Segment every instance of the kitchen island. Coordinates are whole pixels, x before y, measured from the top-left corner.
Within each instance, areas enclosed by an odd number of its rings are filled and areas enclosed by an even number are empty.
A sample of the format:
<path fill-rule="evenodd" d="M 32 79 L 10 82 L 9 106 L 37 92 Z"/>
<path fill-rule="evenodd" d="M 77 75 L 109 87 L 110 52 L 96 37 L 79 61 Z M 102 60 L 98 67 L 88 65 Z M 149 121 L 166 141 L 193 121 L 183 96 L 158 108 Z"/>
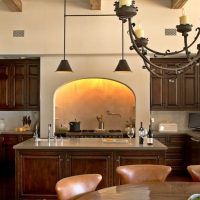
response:
<path fill-rule="evenodd" d="M 39 139 L 38 141 L 34 141 L 34 139 L 30 139 L 14 146 L 16 162 L 16 199 L 56 199 L 55 190 L 55 185 L 58 180 L 62 178 L 79 174 L 98 173 L 102 175 L 103 179 L 98 189 L 119 184 L 119 177 L 116 175 L 115 170 L 117 166 L 131 164 L 165 164 L 165 154 L 167 147 L 158 141 L 155 140 L 153 145 L 147 145 L 145 141 L 144 145 L 140 145 L 137 138 L 132 140 L 120 138 L 70 138 L 66 139 L 55 139 L 57 140 Z"/>

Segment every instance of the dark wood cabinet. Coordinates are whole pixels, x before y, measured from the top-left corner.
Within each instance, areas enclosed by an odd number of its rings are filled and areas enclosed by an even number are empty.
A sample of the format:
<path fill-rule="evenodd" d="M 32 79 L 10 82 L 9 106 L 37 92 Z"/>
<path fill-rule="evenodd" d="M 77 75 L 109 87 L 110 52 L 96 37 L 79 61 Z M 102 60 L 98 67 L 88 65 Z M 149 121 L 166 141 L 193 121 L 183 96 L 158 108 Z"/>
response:
<path fill-rule="evenodd" d="M 1 149 L 0 156 L 1 161 L 0 159 L 1 164 L 0 169 L 1 167 L 3 171 L 9 174 L 9 175 L 14 174 L 15 164 L 15 152 L 13 148 L 13 146 L 32 137 L 32 134 L 23 135 L 25 134 L 23 134 L 9 133 L 7 134 L 1 134 L 0 137 L 0 151 Z"/>
<path fill-rule="evenodd" d="M 188 141 L 187 142 L 187 150 L 186 155 L 187 157 L 186 162 L 187 160 L 187 165 L 200 165 L 200 138 L 193 137 L 189 137 Z"/>
<path fill-rule="evenodd" d="M 40 96 L 40 68 L 37 62 L 35 63 L 30 63 L 28 64 L 27 73 L 27 106 L 29 109 L 30 110 L 39 110 L 40 106 L 39 98 Z"/>
<path fill-rule="evenodd" d="M 97 189 L 108 187 L 119 184 L 119 178 L 116 173 L 116 167 L 125 163 L 129 164 L 150 163 L 165 164 L 165 149 L 147 150 L 126 149 L 124 150 L 108 149 L 56 149 L 52 148 L 48 149 L 39 149 L 16 149 L 16 199 L 33 199 L 56 199 L 55 188 L 56 182 L 62 178 L 75 175 L 91 173 L 97 173 L 101 174 L 103 178 Z"/>
<path fill-rule="evenodd" d="M 17 199 L 56 199 L 55 190 L 55 186 L 57 181 L 64 177 L 64 169 L 63 165 L 64 159 L 64 155 L 62 152 L 54 151 L 43 151 L 35 151 L 37 152 L 31 151 L 27 151 L 20 154 L 21 159 L 17 160 L 18 164 L 16 172 L 16 177 L 23 181 L 17 186 L 20 192 L 17 195 Z"/>
<path fill-rule="evenodd" d="M 0 92 L 1 90 L 0 95 L 0 109 L 8 109 L 10 106 L 10 102 L 11 98 L 10 95 L 10 91 L 11 79 L 9 78 L 11 74 L 11 70 L 9 66 L 9 64 L 2 62 L 0 62 Z"/>
<path fill-rule="evenodd" d="M 3 92 L 0 95 L 0 110 L 39 110 L 40 108 L 39 95 L 40 97 L 40 63 L 39 59 L 31 59 L 17 60 L 11 59 L 13 60 L 0 60 L 0 87 Z"/>
<path fill-rule="evenodd" d="M 161 136 L 161 134 L 155 135 L 156 140 L 157 139 L 168 147 L 168 149 L 166 152 L 166 165 L 168 165 L 172 167 L 172 171 L 170 174 L 170 176 L 182 176 L 186 174 L 186 161 L 187 141 L 189 137 L 188 135 L 180 134 L 165 134 L 163 132 Z"/>
<path fill-rule="evenodd" d="M 154 76 L 156 75 L 151 75 L 151 110 L 195 110 L 200 109 L 199 105 L 200 99 L 198 95 L 198 92 L 200 88 L 200 85 L 198 81 L 199 66 L 195 66 L 189 70 L 184 74 L 179 75 L 176 79 L 171 79 L 167 77 L 169 76 L 165 74 L 165 78 L 161 78 Z M 166 67 L 166 68 L 170 66 L 171 67 L 178 65 L 176 64 L 181 64 L 186 63 L 185 59 L 178 58 L 168 59 L 158 59 L 154 58 L 156 59 L 152 59 L 152 62 L 158 65 L 162 65 Z"/>
<path fill-rule="evenodd" d="M 112 161 L 113 153 L 111 152 L 101 152 L 95 151 L 91 152 L 85 151 L 87 152 L 82 151 L 84 152 L 69 152 L 67 156 L 66 163 L 66 177 L 75 175 L 84 174 L 96 173 L 101 174 L 103 178 L 101 182 L 98 187 L 99 188 L 104 188 L 113 185 L 113 175 L 112 171 L 113 169 L 113 165 Z"/>

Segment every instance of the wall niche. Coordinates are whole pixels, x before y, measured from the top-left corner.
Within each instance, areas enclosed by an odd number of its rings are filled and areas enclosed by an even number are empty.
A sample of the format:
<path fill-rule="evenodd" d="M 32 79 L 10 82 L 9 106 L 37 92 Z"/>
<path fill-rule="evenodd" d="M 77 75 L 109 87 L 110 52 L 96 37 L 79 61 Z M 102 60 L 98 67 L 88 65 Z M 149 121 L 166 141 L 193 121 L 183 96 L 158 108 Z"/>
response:
<path fill-rule="evenodd" d="M 134 92 L 130 88 L 123 84 L 114 80 L 98 78 L 87 78 L 73 81 L 62 86 L 57 89 L 54 96 L 54 101 L 55 125 L 56 131 L 65 130 L 69 130 L 69 122 L 74 121 L 80 121 L 80 130 L 93 130 L 98 129 L 98 122 L 97 117 L 102 116 L 106 130 L 124 130 L 127 124 L 135 125 L 135 112 L 136 98 Z"/>

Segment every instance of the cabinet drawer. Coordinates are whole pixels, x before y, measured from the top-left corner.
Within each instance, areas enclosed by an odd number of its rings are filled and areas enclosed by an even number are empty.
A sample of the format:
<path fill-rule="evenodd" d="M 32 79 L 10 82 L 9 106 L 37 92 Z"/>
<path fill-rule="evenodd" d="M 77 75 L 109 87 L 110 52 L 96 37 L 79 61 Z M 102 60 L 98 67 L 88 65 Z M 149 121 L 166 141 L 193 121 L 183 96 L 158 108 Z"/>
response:
<path fill-rule="evenodd" d="M 170 146 L 174 146 L 178 145 L 181 146 L 179 145 L 184 146 L 185 142 L 185 137 L 183 136 L 169 136 L 168 141 L 168 145 Z"/>
<path fill-rule="evenodd" d="M 155 136 L 154 138 L 161 142 L 162 143 L 166 145 L 167 143 L 167 137 L 165 136 Z"/>
<path fill-rule="evenodd" d="M 167 153 L 166 155 L 166 159 L 184 159 L 184 155 L 180 153 Z"/>
<path fill-rule="evenodd" d="M 184 166 L 184 160 L 182 159 L 166 159 L 166 165 L 173 166 Z"/>
<path fill-rule="evenodd" d="M 3 143 L 6 144 L 16 144 L 20 141 L 19 140 L 18 136 L 4 136 L 4 140 Z"/>
<path fill-rule="evenodd" d="M 167 149 L 167 153 L 178 153 L 183 154 L 184 150 L 184 147 L 170 147 Z"/>

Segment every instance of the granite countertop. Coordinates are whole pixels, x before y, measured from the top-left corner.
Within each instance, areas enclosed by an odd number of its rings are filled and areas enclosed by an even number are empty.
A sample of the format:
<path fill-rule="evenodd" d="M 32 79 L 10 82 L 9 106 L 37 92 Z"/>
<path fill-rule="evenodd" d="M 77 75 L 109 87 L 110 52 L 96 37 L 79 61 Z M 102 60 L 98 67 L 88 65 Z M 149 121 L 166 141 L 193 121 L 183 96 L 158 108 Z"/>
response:
<path fill-rule="evenodd" d="M 167 135 L 165 134 L 170 135 L 187 135 L 195 138 L 200 139 L 200 131 L 185 130 L 181 131 L 175 132 L 162 132 L 154 131 L 152 132 L 156 135 L 160 135 L 158 136 L 163 135 Z"/>
<path fill-rule="evenodd" d="M 51 139 L 49 142 L 48 139 L 38 139 L 38 141 L 36 141 L 32 138 L 30 139 L 25 141 L 14 146 L 14 149 L 86 149 L 84 150 L 91 149 L 100 149 L 104 150 L 105 149 L 110 150 L 114 149 L 125 150 L 129 149 L 130 150 L 167 150 L 167 146 L 164 145 L 155 139 L 153 145 L 147 145 L 145 140 L 144 145 L 139 144 L 138 138 L 132 139 L 131 140 L 123 138 L 116 138 L 118 139 L 110 138 L 103 138 L 105 139 L 99 138 L 76 138 L 56 139 L 58 140 Z"/>
<path fill-rule="evenodd" d="M 0 131 L 0 135 L 11 134 L 21 134 L 19 135 L 24 134 L 31 134 L 29 135 L 33 134 L 33 131 L 22 131 L 8 130 L 3 130 L 5 131 Z"/>

